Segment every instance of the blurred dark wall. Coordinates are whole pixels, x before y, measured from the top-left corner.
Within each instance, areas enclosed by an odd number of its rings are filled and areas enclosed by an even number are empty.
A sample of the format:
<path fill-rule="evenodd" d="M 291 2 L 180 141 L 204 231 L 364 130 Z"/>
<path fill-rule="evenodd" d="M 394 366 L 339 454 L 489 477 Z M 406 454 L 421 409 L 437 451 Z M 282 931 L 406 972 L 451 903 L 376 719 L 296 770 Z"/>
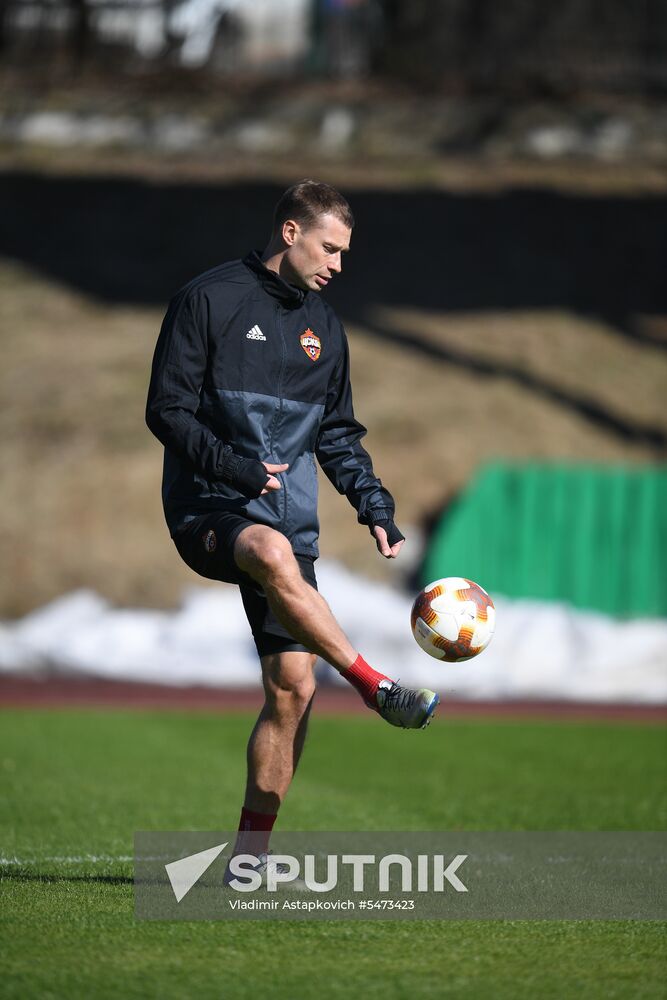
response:
<path fill-rule="evenodd" d="M 326 296 L 348 320 L 367 323 L 369 306 L 389 304 L 448 311 L 557 308 L 603 319 L 625 336 L 640 338 L 639 317 L 667 314 L 667 286 L 663 277 L 667 254 L 667 196 L 565 194 L 542 189 L 456 193 L 429 188 L 375 190 L 371 187 L 348 191 L 357 222 L 344 281 L 335 282 Z M 180 285 L 207 268 L 267 243 L 273 208 L 285 186 L 277 183 L 151 183 L 137 178 L 65 177 L 5 170 L 0 191 L 0 256 L 16 259 L 104 302 L 164 304 Z"/>

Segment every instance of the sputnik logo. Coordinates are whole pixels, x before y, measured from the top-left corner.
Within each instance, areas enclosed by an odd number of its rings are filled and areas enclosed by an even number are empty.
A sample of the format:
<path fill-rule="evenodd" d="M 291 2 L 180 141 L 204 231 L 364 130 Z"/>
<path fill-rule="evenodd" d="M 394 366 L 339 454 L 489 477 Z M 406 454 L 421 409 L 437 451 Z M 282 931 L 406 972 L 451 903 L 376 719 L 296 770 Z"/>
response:
<path fill-rule="evenodd" d="M 446 881 L 456 892 L 465 893 L 469 890 L 455 873 L 468 856 L 457 854 L 445 868 L 445 855 L 419 855 L 416 860 L 416 873 L 413 873 L 413 861 L 402 854 L 389 854 L 377 859 L 375 855 L 327 855 L 327 877 L 324 883 L 317 880 L 315 872 L 315 855 L 308 854 L 303 857 L 305 887 L 314 892 L 330 891 L 338 885 L 339 864 L 351 866 L 353 874 L 353 892 L 365 892 L 365 868 L 377 868 L 379 892 L 390 892 L 390 868 L 397 866 L 401 869 L 401 891 L 428 892 L 430 887 L 435 893 L 444 891 Z M 243 893 L 256 891 L 265 883 L 268 892 L 275 892 L 280 884 L 294 883 L 301 875 L 301 859 L 291 855 L 271 855 L 270 864 L 262 863 L 262 859 L 251 854 L 240 854 L 229 859 L 230 888 Z M 227 846 L 225 843 L 167 864 L 165 868 L 177 902 L 181 901 Z"/>
<path fill-rule="evenodd" d="M 180 902 L 226 847 L 228 842 L 173 862 L 166 864 L 165 868 L 171 884 L 177 902 Z"/>

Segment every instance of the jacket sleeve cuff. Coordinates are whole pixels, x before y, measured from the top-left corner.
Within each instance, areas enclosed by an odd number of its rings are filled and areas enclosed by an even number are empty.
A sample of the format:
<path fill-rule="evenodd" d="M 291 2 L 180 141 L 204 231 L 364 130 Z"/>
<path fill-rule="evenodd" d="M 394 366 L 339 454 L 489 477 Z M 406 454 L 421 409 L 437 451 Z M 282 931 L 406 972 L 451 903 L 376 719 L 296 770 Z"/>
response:
<path fill-rule="evenodd" d="M 377 508 L 366 513 L 366 521 L 371 531 L 375 525 L 380 524 L 384 522 L 393 520 L 394 514 L 393 510 L 386 508 Z"/>
<path fill-rule="evenodd" d="M 405 537 L 395 523 L 392 517 L 374 520 L 369 526 L 369 530 L 373 535 L 375 526 L 380 526 L 385 530 L 389 546 L 393 546 L 400 541 L 404 541 Z"/>
<path fill-rule="evenodd" d="M 264 466 L 260 461 L 243 457 L 231 452 L 224 460 L 221 476 L 222 481 L 226 483 L 248 498 L 253 499 L 260 496 L 269 479 L 269 475 Z"/>

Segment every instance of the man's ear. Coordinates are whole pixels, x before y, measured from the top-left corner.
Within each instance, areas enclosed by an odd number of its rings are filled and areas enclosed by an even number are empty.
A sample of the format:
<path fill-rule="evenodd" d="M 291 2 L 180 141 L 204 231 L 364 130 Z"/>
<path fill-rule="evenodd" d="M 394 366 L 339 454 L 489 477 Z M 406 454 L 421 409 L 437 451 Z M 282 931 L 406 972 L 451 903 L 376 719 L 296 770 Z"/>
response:
<path fill-rule="evenodd" d="M 292 246 L 294 243 L 299 233 L 300 228 L 297 222 L 291 219 L 284 221 L 282 229 L 282 236 L 284 243 L 288 246 Z"/>

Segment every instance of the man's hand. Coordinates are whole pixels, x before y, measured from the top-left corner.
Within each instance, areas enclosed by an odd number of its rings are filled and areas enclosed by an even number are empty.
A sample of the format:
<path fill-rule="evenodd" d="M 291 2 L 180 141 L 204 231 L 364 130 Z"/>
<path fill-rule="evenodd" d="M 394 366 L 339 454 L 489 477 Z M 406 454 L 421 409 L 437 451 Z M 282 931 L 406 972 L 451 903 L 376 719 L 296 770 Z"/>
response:
<path fill-rule="evenodd" d="M 274 474 L 283 472 L 289 468 L 287 464 L 275 465 L 244 457 L 233 456 L 234 466 L 229 481 L 232 486 L 249 499 L 255 499 L 267 493 L 281 488 L 281 484 Z"/>
<path fill-rule="evenodd" d="M 393 521 L 386 521 L 381 524 L 377 524 L 372 528 L 372 533 L 376 540 L 376 544 L 379 552 L 386 558 L 396 558 L 405 540 Z M 386 529 L 389 528 L 389 536 Z M 393 540 L 393 544 L 389 543 Z"/>
<path fill-rule="evenodd" d="M 281 488 L 281 484 L 274 474 L 281 473 L 285 471 L 289 468 L 289 464 L 283 464 L 279 465 L 263 462 L 264 467 L 269 474 L 269 478 L 260 496 L 272 491 L 277 490 Z"/>

